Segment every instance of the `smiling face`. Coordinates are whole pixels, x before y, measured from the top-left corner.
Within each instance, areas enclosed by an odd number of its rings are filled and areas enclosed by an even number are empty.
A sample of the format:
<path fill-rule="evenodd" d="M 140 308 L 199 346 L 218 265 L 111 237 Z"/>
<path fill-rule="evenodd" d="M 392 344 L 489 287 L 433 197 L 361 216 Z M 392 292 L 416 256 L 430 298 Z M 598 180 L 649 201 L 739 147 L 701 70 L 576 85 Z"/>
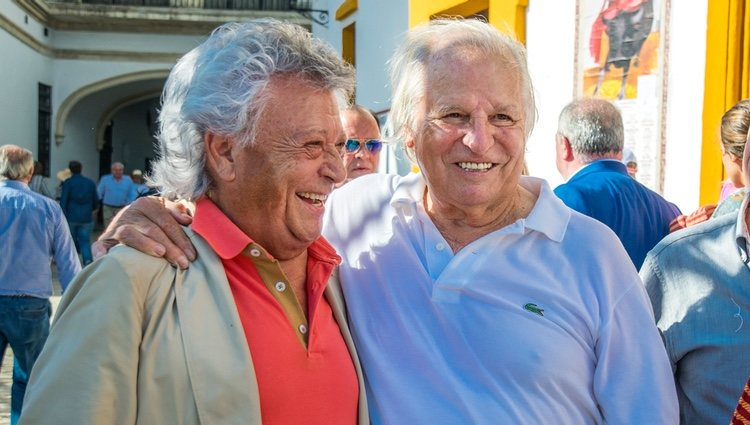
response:
<path fill-rule="evenodd" d="M 247 234 L 279 260 L 291 258 L 302 252 L 320 236 L 325 200 L 336 184 L 344 179 L 345 171 L 336 146 L 344 140 L 337 103 L 333 93 L 315 88 L 308 82 L 292 77 L 273 77 L 266 90 L 268 101 L 258 122 L 255 143 L 241 148 L 236 142 L 231 149 L 232 162 L 228 190 L 220 190 L 221 196 L 215 200 L 226 214 Z M 220 178 L 214 178 L 217 185 L 222 185 Z"/>
<path fill-rule="evenodd" d="M 420 104 L 415 127 L 416 132 L 412 138 L 407 139 L 407 147 L 412 148 L 427 183 L 429 200 L 438 209 L 442 208 L 463 210 L 473 208 L 496 209 L 513 200 L 517 192 L 517 184 L 523 168 L 525 139 L 524 132 L 524 105 L 519 75 L 498 59 L 488 60 L 487 56 L 476 51 L 462 50 L 461 55 L 449 53 L 438 56 L 426 66 L 424 97 Z"/>
<path fill-rule="evenodd" d="M 357 139 L 362 143 L 369 139 L 380 139 L 380 132 L 376 121 L 370 114 L 353 107 L 343 112 L 341 116 L 343 127 L 347 138 Z M 363 146 L 355 153 L 344 153 L 343 159 L 347 172 L 347 176 L 346 181 L 368 174 L 376 172 L 378 168 L 380 152 L 372 153 Z"/>

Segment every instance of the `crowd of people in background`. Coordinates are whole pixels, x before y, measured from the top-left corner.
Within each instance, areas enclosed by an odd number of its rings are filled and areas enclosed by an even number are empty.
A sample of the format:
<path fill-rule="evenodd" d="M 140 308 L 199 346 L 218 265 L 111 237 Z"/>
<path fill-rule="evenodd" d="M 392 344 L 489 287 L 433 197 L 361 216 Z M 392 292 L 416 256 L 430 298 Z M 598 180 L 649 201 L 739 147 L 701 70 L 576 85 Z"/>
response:
<path fill-rule="evenodd" d="M 0 263 L 0 358 L 7 344 L 16 353 L 11 408 L 13 424 L 68 423 L 185 423 L 434 424 L 495 423 L 750 424 L 750 326 L 744 326 L 750 306 L 750 149 L 750 99 L 740 101 L 722 116 L 720 144 L 727 179 L 718 202 L 687 214 L 637 180 L 637 158 L 626 146 L 622 116 L 615 103 L 595 98 L 575 99 L 561 110 L 552 147 L 564 183 L 554 188 L 525 172 L 525 146 L 536 119 L 534 92 L 521 43 L 478 20 L 437 19 L 410 30 L 389 63 L 393 100 L 384 130 L 372 112 L 351 102 L 355 71 L 329 46 L 298 26 L 266 18 L 224 25 L 176 63 L 165 85 L 158 138 L 160 155 L 145 186 L 143 173 L 116 161 L 98 183 L 82 175 L 82 164 L 74 159 L 60 175 L 59 205 L 29 151 L 12 145 L 0 146 L 0 244 L 14 247 L 10 263 Z M 380 153 L 385 143 L 398 144 L 418 171 L 405 176 L 378 174 Z M 50 256 L 54 258 L 65 293 L 50 333 Z M 105 255 L 95 262 L 90 241 L 100 208 L 105 231 L 97 243 Z M 18 316 L 32 311 L 34 319 L 20 323 Z"/>

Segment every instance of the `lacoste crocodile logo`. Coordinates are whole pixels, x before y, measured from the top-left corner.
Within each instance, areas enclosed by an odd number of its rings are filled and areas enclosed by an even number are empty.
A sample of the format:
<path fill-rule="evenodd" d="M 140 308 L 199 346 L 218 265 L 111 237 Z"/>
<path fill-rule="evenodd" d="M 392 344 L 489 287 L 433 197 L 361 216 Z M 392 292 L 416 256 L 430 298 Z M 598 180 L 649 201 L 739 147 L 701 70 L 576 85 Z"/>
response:
<path fill-rule="evenodd" d="M 544 309 L 540 308 L 540 307 L 533 303 L 527 303 L 522 307 L 526 310 L 533 313 L 543 317 L 544 315 Z"/>

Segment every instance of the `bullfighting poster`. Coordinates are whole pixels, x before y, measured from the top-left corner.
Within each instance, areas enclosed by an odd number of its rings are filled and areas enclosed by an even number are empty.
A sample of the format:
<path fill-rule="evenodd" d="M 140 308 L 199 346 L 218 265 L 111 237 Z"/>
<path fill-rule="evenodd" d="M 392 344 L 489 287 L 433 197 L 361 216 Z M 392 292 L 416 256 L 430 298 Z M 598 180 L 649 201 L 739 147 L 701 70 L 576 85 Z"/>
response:
<path fill-rule="evenodd" d="M 625 129 L 625 147 L 632 151 L 637 159 L 637 179 L 654 190 L 662 193 L 663 179 L 664 124 L 662 119 L 666 102 L 666 81 L 667 25 L 666 20 L 669 10 L 669 0 L 577 0 L 577 27 L 575 96 L 604 98 L 615 103 L 622 113 Z"/>

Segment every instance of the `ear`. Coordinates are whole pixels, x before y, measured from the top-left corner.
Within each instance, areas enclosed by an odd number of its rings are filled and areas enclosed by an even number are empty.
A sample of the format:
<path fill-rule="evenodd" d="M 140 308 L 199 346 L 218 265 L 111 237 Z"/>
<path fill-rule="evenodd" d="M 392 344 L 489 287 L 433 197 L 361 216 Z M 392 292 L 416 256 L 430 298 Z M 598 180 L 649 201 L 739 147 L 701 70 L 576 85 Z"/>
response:
<path fill-rule="evenodd" d="M 742 166 L 743 158 L 741 157 L 736 156 L 732 154 L 730 154 L 730 160 L 736 164 L 737 164 L 737 166 L 741 168 Z"/>
<path fill-rule="evenodd" d="M 572 147 L 568 138 L 562 135 L 558 134 L 557 137 L 557 147 L 560 158 L 565 161 L 568 162 L 572 161 L 575 157 Z"/>
<path fill-rule="evenodd" d="M 208 169 L 213 178 L 222 181 L 233 181 L 236 176 L 236 171 L 234 157 L 234 142 L 226 137 L 208 133 L 204 134 L 204 143 L 206 154 L 206 158 Z"/>

